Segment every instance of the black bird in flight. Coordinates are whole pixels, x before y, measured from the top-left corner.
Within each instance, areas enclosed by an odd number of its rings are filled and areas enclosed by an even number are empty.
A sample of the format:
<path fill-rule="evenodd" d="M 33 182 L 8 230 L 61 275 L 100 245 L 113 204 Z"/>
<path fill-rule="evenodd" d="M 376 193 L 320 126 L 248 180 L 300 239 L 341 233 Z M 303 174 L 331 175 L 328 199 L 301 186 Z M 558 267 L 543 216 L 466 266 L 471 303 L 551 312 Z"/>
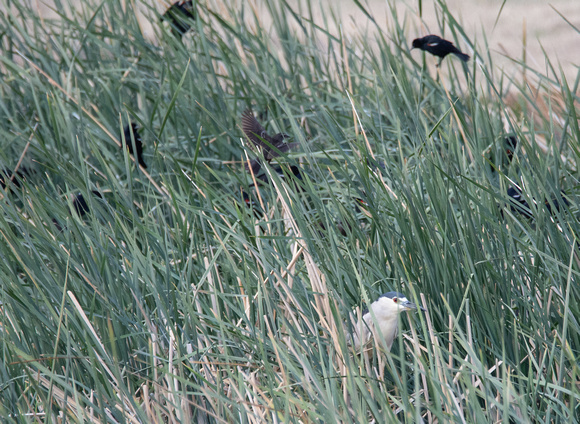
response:
<path fill-rule="evenodd" d="M 190 20 L 195 20 L 196 18 L 194 12 L 193 1 L 191 0 L 185 1 L 181 0 L 176 2 L 162 15 L 161 20 L 169 21 L 173 35 L 181 39 L 185 33 L 191 29 Z"/>
<path fill-rule="evenodd" d="M 427 35 L 425 37 L 414 39 L 412 43 L 412 49 L 417 48 L 428 52 L 440 58 L 439 63 L 436 65 L 439 66 L 444 58 L 450 53 L 454 54 L 466 63 L 469 60 L 470 56 L 461 52 L 461 51 L 454 46 L 452 42 L 445 40 L 438 36 L 434 35 Z"/>
<path fill-rule="evenodd" d="M 269 163 L 273 159 L 279 156 L 293 148 L 299 145 L 299 143 L 286 143 L 286 139 L 290 137 L 283 133 L 279 133 L 273 136 L 269 135 L 248 108 L 242 113 L 242 129 L 244 133 L 256 149 L 261 150 L 265 160 Z M 257 175 L 262 166 L 259 159 L 252 159 L 248 168 L 251 168 L 254 175 Z"/>
<path fill-rule="evenodd" d="M 141 137 L 138 131 L 138 127 L 136 123 L 132 123 L 124 128 L 124 141 L 130 154 L 135 155 L 138 162 L 143 168 L 147 168 L 143 158 L 143 146 L 142 142 Z M 134 141 L 136 152 L 134 152 L 133 145 L 133 138 Z"/>

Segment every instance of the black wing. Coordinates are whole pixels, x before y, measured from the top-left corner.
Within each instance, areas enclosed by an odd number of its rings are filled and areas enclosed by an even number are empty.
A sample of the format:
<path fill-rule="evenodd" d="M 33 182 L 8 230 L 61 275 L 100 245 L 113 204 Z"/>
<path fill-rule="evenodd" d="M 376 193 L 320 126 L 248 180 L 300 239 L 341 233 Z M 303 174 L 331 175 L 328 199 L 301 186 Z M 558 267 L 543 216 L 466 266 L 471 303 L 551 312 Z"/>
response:
<path fill-rule="evenodd" d="M 297 142 L 291 143 L 287 143 L 283 140 L 274 145 L 274 149 L 267 149 L 266 159 L 269 160 L 279 156 L 300 145 L 301 144 Z"/>
<path fill-rule="evenodd" d="M 301 143 L 286 143 L 285 139 L 290 137 L 289 136 L 281 133 L 274 136 L 275 137 L 270 136 L 257 120 L 249 109 L 246 109 L 242 115 L 242 129 L 245 134 L 255 146 L 263 150 L 264 157 L 268 162 L 293 148 L 297 147 Z"/>
<path fill-rule="evenodd" d="M 193 8 L 193 4 L 191 0 L 186 1 L 177 1 L 165 12 L 161 18 L 162 21 L 165 20 L 170 22 L 172 33 L 178 37 L 183 37 L 184 34 L 191 29 L 191 25 L 188 23 L 188 19 L 195 20 L 196 18 Z"/>
<path fill-rule="evenodd" d="M 447 41 L 445 40 L 444 40 L 440 37 L 436 35 L 428 35 L 422 38 L 423 44 L 433 47 L 437 46 L 441 41 Z"/>
<path fill-rule="evenodd" d="M 530 207 L 528 203 L 523 196 L 521 191 L 518 187 L 510 186 L 507 191 L 507 195 L 510 200 L 510 209 L 514 212 L 519 213 L 527 218 L 533 218 Z"/>
<path fill-rule="evenodd" d="M 253 144 L 257 147 L 264 148 L 268 149 L 268 143 L 273 146 L 272 139 L 261 125 L 257 120 L 249 109 L 248 109 L 243 112 L 242 117 L 242 129 L 244 133 Z M 263 142 L 266 141 L 267 143 Z"/>
<path fill-rule="evenodd" d="M 261 162 L 257 159 L 253 159 L 248 163 L 250 164 L 246 163 L 245 167 L 248 171 L 251 169 L 254 176 L 257 176 L 260 171 L 262 167 L 262 166 Z"/>
<path fill-rule="evenodd" d="M 143 168 L 148 168 L 143 158 L 143 145 L 141 137 L 138 131 L 138 127 L 136 123 L 132 123 L 124 128 L 124 142 L 126 145 L 129 152 L 135 156 L 138 162 Z M 134 151 L 133 146 L 133 138 L 135 142 L 135 147 L 136 151 Z"/>

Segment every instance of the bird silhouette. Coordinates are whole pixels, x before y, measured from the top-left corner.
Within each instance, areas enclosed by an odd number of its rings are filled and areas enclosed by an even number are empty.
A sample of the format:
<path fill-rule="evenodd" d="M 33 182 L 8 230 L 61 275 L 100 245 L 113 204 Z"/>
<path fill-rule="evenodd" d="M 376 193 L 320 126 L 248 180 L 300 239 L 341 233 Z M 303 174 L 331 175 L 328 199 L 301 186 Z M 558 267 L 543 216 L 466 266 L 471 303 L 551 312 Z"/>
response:
<path fill-rule="evenodd" d="M 242 129 L 244 133 L 256 150 L 261 151 L 266 162 L 270 163 L 271 160 L 282 155 L 282 154 L 299 145 L 299 143 L 287 143 L 284 141 L 290 137 L 284 133 L 279 133 L 273 136 L 269 135 L 263 127 L 257 120 L 248 108 L 243 113 L 241 118 L 242 122 Z M 246 168 L 251 169 L 255 176 L 260 170 L 262 165 L 259 159 L 252 159 Z"/>
<path fill-rule="evenodd" d="M 182 38 L 184 34 L 190 30 L 191 26 L 188 20 L 195 20 L 196 18 L 194 11 L 192 0 L 186 1 L 177 1 L 168 8 L 161 18 L 162 21 L 169 21 L 173 35 L 180 39 Z"/>
<path fill-rule="evenodd" d="M 532 210 L 524 197 L 521 189 L 516 186 L 510 186 L 507 191 L 507 195 L 509 199 L 509 206 L 512 212 L 516 212 L 528 219 L 533 218 Z M 560 191 L 560 198 L 553 196 L 550 202 L 546 197 L 543 202 L 546 209 L 550 215 L 554 216 L 556 212 L 560 212 L 564 206 L 569 206 L 570 204 L 564 191 Z M 529 197 L 534 204 L 539 208 L 541 204 L 533 197 Z M 503 218 L 503 211 L 500 212 Z"/>
<path fill-rule="evenodd" d="M 530 205 L 526 199 L 522 190 L 518 185 L 510 185 L 506 192 L 508 200 L 507 204 L 512 212 L 517 213 L 528 219 L 534 218 Z M 552 196 L 551 201 L 544 197 L 543 201 L 537 201 L 535 197 L 528 193 L 525 194 L 537 208 L 541 208 L 542 202 L 550 215 L 555 216 L 555 213 L 560 211 L 565 206 L 569 206 L 570 204 L 564 191 L 560 191 L 560 196 Z M 519 143 L 518 139 L 515 136 L 511 135 L 505 138 L 503 142 L 503 146 L 507 163 L 503 172 L 507 174 L 508 169 L 513 161 L 515 152 Z M 493 157 L 489 160 L 493 163 L 492 172 L 498 166 Z M 500 209 L 501 216 L 504 218 L 503 209 Z"/>
<path fill-rule="evenodd" d="M 451 53 L 455 55 L 465 62 L 469 60 L 469 55 L 463 53 L 453 45 L 453 43 L 436 35 L 427 35 L 425 37 L 414 39 L 412 43 L 412 49 L 417 48 L 430 53 L 440 58 L 439 63 L 436 65 L 439 66 L 444 58 Z"/>
<path fill-rule="evenodd" d="M 358 351 L 366 346 L 373 339 L 383 338 L 389 351 L 398 333 L 399 314 L 406 311 L 414 311 L 418 309 L 422 311 L 426 311 L 426 309 L 409 301 L 404 294 L 397 292 L 389 292 L 382 295 L 358 316 L 350 315 L 353 333 L 347 335 L 348 342 Z M 373 309 L 374 321 L 369 309 Z M 378 328 L 374 326 L 376 321 Z"/>
<path fill-rule="evenodd" d="M 141 137 L 138 131 L 138 127 L 136 123 L 132 123 L 124 128 L 124 142 L 126 145 L 129 152 L 135 156 L 138 162 L 143 168 L 148 168 L 143 158 L 143 146 L 142 142 Z M 133 145 L 133 140 L 134 138 L 135 150 L 134 152 Z"/>
<path fill-rule="evenodd" d="M 15 188 L 20 188 L 20 180 L 25 180 L 26 176 L 30 174 L 28 168 L 21 167 L 20 169 L 15 172 L 9 169 L 5 168 L 0 171 L 0 186 L 5 190 L 7 186 L 10 182 Z"/>
<path fill-rule="evenodd" d="M 72 203 L 72 207 L 69 212 L 72 216 L 73 210 L 77 215 L 80 219 L 81 218 L 88 214 L 92 213 L 86 198 L 82 193 L 79 193 L 74 196 Z M 60 221 L 55 218 L 51 218 L 53 223 L 59 232 L 63 231 L 67 227 L 59 222 Z M 98 199 L 103 199 L 103 195 L 97 190 L 92 190 L 89 194 Z"/>

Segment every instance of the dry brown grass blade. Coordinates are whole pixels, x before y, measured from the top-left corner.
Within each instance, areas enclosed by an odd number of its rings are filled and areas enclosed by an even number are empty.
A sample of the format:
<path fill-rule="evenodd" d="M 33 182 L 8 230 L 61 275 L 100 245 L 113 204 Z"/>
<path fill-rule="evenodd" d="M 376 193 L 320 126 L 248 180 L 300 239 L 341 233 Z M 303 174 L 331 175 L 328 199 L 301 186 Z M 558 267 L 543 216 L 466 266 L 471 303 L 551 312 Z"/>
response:
<path fill-rule="evenodd" d="M 212 311 L 215 317 L 219 319 L 218 308 L 217 298 L 216 293 L 216 288 L 213 279 L 212 273 L 210 270 L 207 274 L 208 287 L 208 291 L 210 294 L 210 298 L 212 306 Z M 210 265 L 208 257 L 204 257 L 203 260 L 206 270 L 209 270 Z"/>
<path fill-rule="evenodd" d="M 70 417 L 74 417 L 79 420 L 87 420 L 92 423 L 96 424 L 103 421 L 100 419 L 96 419 L 93 413 L 91 413 L 90 408 L 82 409 L 75 400 L 75 397 L 71 396 L 59 387 L 55 386 L 53 381 L 48 379 L 34 369 L 30 368 L 30 375 L 36 375 L 37 382 L 42 386 L 52 391 L 52 395 L 51 400 L 57 404 L 62 411 L 67 411 L 67 413 Z"/>
<path fill-rule="evenodd" d="M 93 423 L 102 423 L 104 417 L 95 417 L 94 412 L 90 407 L 82 408 L 76 401 L 77 396 L 71 396 L 71 394 L 54 385 L 54 381 L 48 379 L 34 369 L 30 368 L 30 375 L 36 375 L 36 379 L 39 384 L 52 392 L 51 400 L 57 403 L 62 410 L 66 410 L 71 417 L 77 418 L 79 422 L 87 420 Z M 124 419 L 133 424 L 139 424 L 140 421 L 134 411 L 130 411 L 125 408 L 122 412 Z M 117 423 L 117 421 L 109 408 L 103 407 L 102 409 L 105 413 L 108 422 Z M 89 398 L 86 403 L 92 403 L 95 399 Z M 126 400 L 124 403 L 125 407 L 130 403 Z M 82 398 L 81 392 L 76 394 Z M 119 409 L 118 403 L 116 406 Z"/>
<path fill-rule="evenodd" d="M 279 186 L 274 179 L 271 179 L 283 209 L 283 214 L 287 228 L 292 230 L 296 238 L 296 242 L 300 247 L 299 251 L 302 254 L 313 292 L 315 293 L 315 307 L 321 324 L 328 332 L 335 346 L 339 346 L 339 330 L 333 318 L 330 295 L 325 277 L 309 252 L 303 241 L 303 237 L 299 228 L 292 215 L 291 210 L 284 197 Z M 338 360 L 334 363 L 342 363 L 344 358 L 337 358 Z M 316 329 L 309 326 L 312 333 L 315 334 Z M 292 197 L 286 192 L 288 199 Z M 337 355 L 342 355 L 337 349 Z M 338 307 L 335 302 L 334 307 Z"/>
<path fill-rule="evenodd" d="M 73 305 L 77 311 L 82 320 L 85 324 L 95 340 L 102 351 L 107 352 L 97 333 L 92 324 L 86 315 L 76 297 L 72 291 L 68 291 L 67 294 Z M 109 368 L 107 364 L 102 358 L 99 353 L 95 350 L 95 354 L 101 365 L 111 379 L 111 381 L 114 382 L 117 389 L 119 387 L 117 379 L 113 372 Z"/>
<path fill-rule="evenodd" d="M 31 142 L 35 134 L 37 128 L 39 124 L 38 125 L 38 121 L 33 128 L 32 131 L 31 135 L 30 135 L 27 143 L 24 148 L 14 169 L 10 178 L 11 182 L 12 182 L 15 177 L 20 166 L 27 152 Z"/>
<path fill-rule="evenodd" d="M 442 371 L 443 364 L 441 362 L 440 348 L 439 343 L 439 339 L 435 333 L 434 326 L 431 319 L 429 309 L 424 314 L 427 325 L 430 340 L 432 347 L 434 351 L 434 355 L 436 363 L 436 367 L 439 380 L 442 384 L 445 396 L 447 397 L 446 410 L 448 414 L 452 415 L 454 413 L 448 408 L 451 403 L 453 397 L 454 398 L 451 392 L 449 384 L 446 378 Z M 424 302 L 424 299 L 421 300 Z"/>

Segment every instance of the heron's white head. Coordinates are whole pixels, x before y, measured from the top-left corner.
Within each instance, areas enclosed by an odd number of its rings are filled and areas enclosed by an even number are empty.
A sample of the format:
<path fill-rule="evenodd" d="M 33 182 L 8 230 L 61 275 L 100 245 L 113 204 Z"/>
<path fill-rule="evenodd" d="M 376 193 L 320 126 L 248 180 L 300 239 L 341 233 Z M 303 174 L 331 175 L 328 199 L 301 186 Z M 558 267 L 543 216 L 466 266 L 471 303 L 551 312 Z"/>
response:
<path fill-rule="evenodd" d="M 381 334 L 387 345 L 389 350 L 398 332 L 398 322 L 400 313 L 406 311 L 420 309 L 425 311 L 425 309 L 416 305 L 408 300 L 405 295 L 397 292 L 389 292 L 382 295 L 374 302 L 370 306 L 372 313 L 368 310 L 363 311 L 362 317 L 366 328 L 359 337 L 355 346 L 360 346 L 360 342 L 366 343 L 370 340 L 371 336 L 377 337 L 377 333 L 375 329 L 375 321 L 378 326 L 378 330 Z"/>
<path fill-rule="evenodd" d="M 373 312 L 377 319 L 384 320 L 396 319 L 399 313 L 405 311 L 418 309 L 417 305 L 409 301 L 404 294 L 397 292 L 389 292 L 382 295 L 374 302 L 371 305 Z M 423 312 L 426 309 L 419 307 Z M 363 316 L 367 314 L 364 312 Z"/>

